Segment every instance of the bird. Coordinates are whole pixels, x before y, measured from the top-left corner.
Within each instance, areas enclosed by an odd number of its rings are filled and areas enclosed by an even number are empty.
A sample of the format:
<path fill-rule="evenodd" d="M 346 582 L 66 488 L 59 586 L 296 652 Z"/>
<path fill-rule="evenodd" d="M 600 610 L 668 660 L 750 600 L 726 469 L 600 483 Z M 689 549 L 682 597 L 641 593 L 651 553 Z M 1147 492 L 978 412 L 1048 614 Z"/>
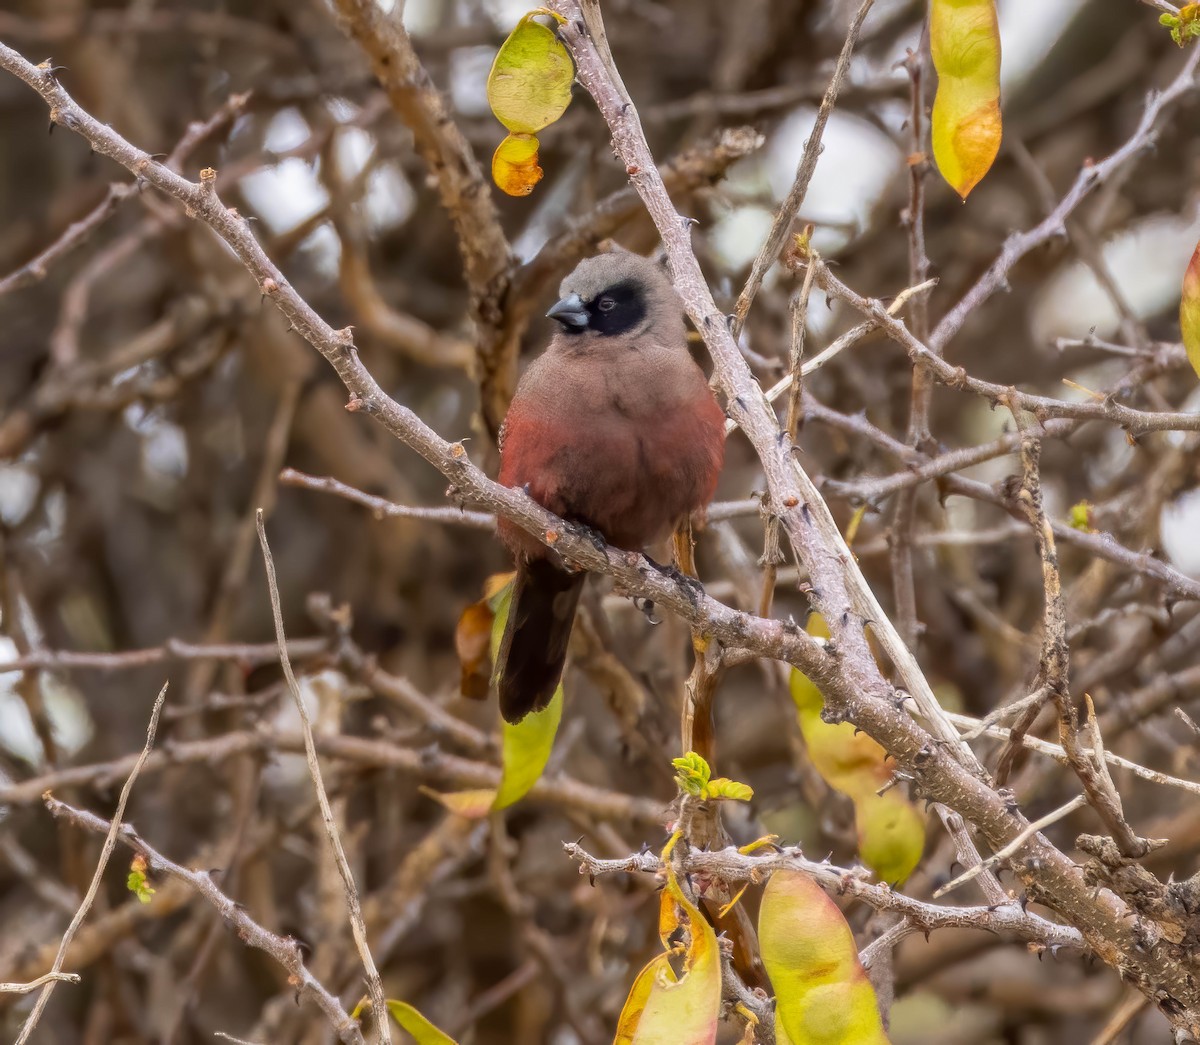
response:
<path fill-rule="evenodd" d="M 533 500 L 590 536 L 623 550 L 639 552 L 665 539 L 683 519 L 711 502 L 724 459 L 725 414 L 688 347 L 683 303 L 663 268 L 650 258 L 620 248 L 582 260 L 560 285 L 560 298 L 545 315 L 561 324 L 543 353 L 530 364 L 518 384 L 500 432 L 499 484 L 525 490 Z M 500 711 L 506 722 L 515 723 L 548 705 L 561 679 L 574 618 L 587 573 L 569 568 L 554 551 L 512 522 L 501 517 L 497 534 L 516 559 L 516 575 L 506 625 L 496 659 Z"/>

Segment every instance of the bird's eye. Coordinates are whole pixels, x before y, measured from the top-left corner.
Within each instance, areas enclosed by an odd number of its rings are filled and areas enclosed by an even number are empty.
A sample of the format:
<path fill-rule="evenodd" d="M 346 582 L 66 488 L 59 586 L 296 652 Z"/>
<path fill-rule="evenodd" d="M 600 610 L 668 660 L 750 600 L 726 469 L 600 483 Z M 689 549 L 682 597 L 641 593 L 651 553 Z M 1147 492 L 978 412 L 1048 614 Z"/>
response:
<path fill-rule="evenodd" d="M 599 299 L 597 306 L 600 310 L 606 312 L 611 310 L 614 308 L 616 303 L 614 299 L 608 296 L 604 296 Z"/>

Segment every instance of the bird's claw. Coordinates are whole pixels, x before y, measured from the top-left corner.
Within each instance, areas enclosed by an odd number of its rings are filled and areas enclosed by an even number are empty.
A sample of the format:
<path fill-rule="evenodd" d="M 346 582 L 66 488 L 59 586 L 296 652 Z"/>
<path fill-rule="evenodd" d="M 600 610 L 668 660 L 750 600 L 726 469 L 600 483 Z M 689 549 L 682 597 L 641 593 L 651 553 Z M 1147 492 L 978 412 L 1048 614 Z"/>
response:
<path fill-rule="evenodd" d="M 571 533 L 576 536 L 588 540 L 602 554 L 607 555 L 608 543 L 603 533 L 595 527 L 583 522 L 569 521 L 567 525 Z"/>
<path fill-rule="evenodd" d="M 660 573 L 683 587 L 690 602 L 695 605 L 699 597 L 705 594 L 704 587 L 698 579 L 680 569 L 675 563 L 661 564 L 652 559 L 648 559 L 652 566 Z"/>

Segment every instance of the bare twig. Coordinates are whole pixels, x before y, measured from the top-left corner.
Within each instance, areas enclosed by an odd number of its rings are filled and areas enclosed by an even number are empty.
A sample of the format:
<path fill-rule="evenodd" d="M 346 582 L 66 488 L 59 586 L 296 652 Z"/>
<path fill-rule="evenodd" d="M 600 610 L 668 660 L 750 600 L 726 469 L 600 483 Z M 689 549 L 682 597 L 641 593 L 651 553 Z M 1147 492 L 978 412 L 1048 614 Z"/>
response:
<path fill-rule="evenodd" d="M 768 270 L 776 262 L 789 230 L 802 205 L 822 150 L 822 136 L 834 107 L 864 21 L 875 0 L 863 0 L 851 22 L 832 77 L 819 107 L 813 129 L 806 142 L 793 184 L 778 209 L 767 237 L 753 263 L 751 272 L 735 306 L 732 332 L 735 338 L 740 334 L 750 308 Z"/>
<path fill-rule="evenodd" d="M 817 371 L 842 352 L 856 344 L 878 327 L 876 323 L 869 321 L 858 324 L 837 338 L 824 349 L 800 366 L 798 373 L 802 379 Z M 888 306 L 888 312 L 893 315 L 898 313 L 913 296 L 927 291 L 938 283 L 935 278 L 906 289 L 897 294 Z M 768 401 L 773 402 L 793 386 L 794 376 L 790 372 L 764 393 Z M 730 418 L 726 423 L 727 434 L 736 431 L 737 422 Z"/>
<path fill-rule="evenodd" d="M 28 993 L 53 981 L 59 981 L 75 983 L 80 982 L 80 976 L 75 973 L 49 972 L 30 981 L 22 983 L 8 982 L 0 982 L 0 993 L 14 993 L 21 994 Z"/>
<path fill-rule="evenodd" d="M 380 976 L 370 952 L 358 893 L 325 788 L 307 708 L 292 669 L 288 653 L 273 559 L 266 536 L 263 512 L 260 508 L 256 513 L 256 525 L 267 577 L 280 661 L 300 718 L 307 762 L 329 842 L 343 883 L 353 936 L 365 971 L 373 1008 L 384 1045 L 390 1045 L 391 1036 L 384 993 Z"/>
<path fill-rule="evenodd" d="M 302 960 L 300 943 L 293 939 L 279 936 L 262 927 L 237 903 L 220 890 L 209 873 L 188 869 L 168 859 L 151 846 L 129 825 L 116 824 L 47 796 L 45 802 L 52 815 L 94 832 L 106 834 L 116 827 L 115 838 L 145 858 L 151 871 L 182 881 L 206 899 L 236 931 L 243 942 L 270 955 L 288 974 L 298 991 L 309 994 L 325 1015 L 340 1040 L 347 1045 L 365 1045 L 361 1031 L 336 998 L 314 979 Z"/>
<path fill-rule="evenodd" d="M 352 392 L 351 410 L 370 414 L 441 470 L 462 495 L 496 510 L 554 546 L 570 563 L 614 575 L 630 590 L 655 599 L 726 644 L 794 663 L 823 688 L 832 714 L 853 721 L 885 745 L 921 792 L 957 810 L 978 829 L 995 852 L 1022 832 L 1025 818 L 1005 808 L 934 698 L 925 677 L 874 599 L 815 487 L 779 440 L 779 426 L 771 407 L 749 373 L 700 273 L 685 227 L 665 193 L 633 107 L 611 67 L 598 14 L 592 3 L 582 10 L 574 0 L 560 0 L 570 17 L 561 34 L 574 55 L 582 84 L 592 92 L 614 134 L 614 144 L 662 235 L 681 295 L 714 360 L 715 373 L 730 407 L 760 456 L 773 501 L 782 508 L 781 524 L 812 579 L 811 599 L 831 623 L 833 645 L 816 644 L 785 624 L 738 613 L 706 596 L 691 598 L 677 585 L 651 575 L 641 557 L 596 550 L 520 493 L 490 484 L 467 462 L 464 447 L 439 439 L 415 414 L 386 397 L 358 361 L 349 331 L 334 332 L 290 286 L 254 240 L 244 221 L 199 187 L 170 173 L 77 106 L 47 70 L 38 69 L 0 46 L 0 65 L 23 79 L 46 99 L 56 122 L 83 134 L 98 152 L 113 157 L 179 201 L 226 242 L 303 336 L 322 352 Z M 1092 890 L 1071 860 L 1043 838 L 1032 836 L 1011 863 L 1033 898 L 1066 913 L 1098 952 L 1156 999 L 1176 1027 L 1200 1026 L 1200 993 L 1178 964 L 1153 960 L 1139 945 L 1122 903 L 1106 890 Z M 875 666 L 864 632 L 868 620 L 896 668 L 897 677 L 928 723 L 928 731 L 901 710 L 902 698 Z M 381 745 L 353 756 L 365 764 L 412 766 L 420 761 L 416 753 Z M 1132 411 L 1134 422 L 1170 429 L 1180 415 Z M 322 742 L 322 749 L 349 753 L 355 738 L 339 737 Z M 869 316 L 893 333 L 897 325 L 881 306 Z M 956 840 L 974 847 L 960 819 L 950 818 Z M 475 779 L 488 778 L 495 768 L 468 762 Z M 1067 409 L 1089 408 L 1092 417 L 1106 415 L 1090 404 L 1066 404 Z"/>
<path fill-rule="evenodd" d="M 469 511 L 464 508 L 409 506 L 398 504 L 364 492 L 330 477 L 312 476 L 287 467 L 279 475 L 279 482 L 284 485 L 335 495 L 370 509 L 377 519 L 390 518 L 406 518 L 458 525 L 494 532 L 495 516 L 489 513 Z"/>
<path fill-rule="evenodd" d="M 56 262 L 83 245 L 100 226 L 128 199 L 136 193 L 136 183 L 123 183 L 110 185 L 103 199 L 86 215 L 69 226 L 56 240 L 27 262 L 0 280 L 0 296 L 35 284 L 45 279 Z"/>
<path fill-rule="evenodd" d="M 1106 420 L 1134 433 L 1157 431 L 1200 431 L 1200 413 L 1137 410 L 1105 397 L 1102 401 L 1073 402 L 1022 392 L 1011 387 L 970 377 L 960 368 L 952 366 L 915 337 L 901 321 L 889 315 L 881 302 L 858 295 L 823 265 L 818 274 L 818 284 L 831 296 L 844 300 L 865 316 L 872 318 L 898 343 L 904 348 L 913 362 L 929 369 L 939 381 L 951 388 L 970 392 L 994 402 L 1010 401 L 1015 407 L 1029 411 L 1041 422 L 1048 418 L 1064 417 L 1082 420 Z"/>
<path fill-rule="evenodd" d="M 94 652 L 59 650 L 41 650 L 7 661 L 0 661 L 0 674 L 13 671 L 46 669 L 51 670 L 88 669 L 106 672 L 139 668 L 160 663 L 211 659 L 233 661 L 252 667 L 274 662 L 278 656 L 277 644 L 251 644 L 229 643 L 195 644 L 176 639 L 170 639 L 161 646 L 109 652 Z M 289 655 L 300 660 L 318 657 L 329 652 L 329 643 L 323 638 L 289 640 Z"/>
<path fill-rule="evenodd" d="M 1041 244 L 1066 235 L 1066 219 L 1091 192 L 1119 173 L 1126 164 L 1143 154 L 1152 146 L 1156 136 L 1155 128 L 1160 116 L 1176 102 L 1197 87 L 1196 71 L 1200 61 L 1200 48 L 1192 47 L 1179 72 L 1164 90 L 1150 94 L 1138 124 L 1131 136 L 1117 149 L 1099 162 L 1086 164 L 1056 208 L 1033 229 L 1009 236 L 995 261 L 970 289 L 941 320 L 929 338 L 929 348 L 939 354 L 977 308 L 995 293 L 1007 287 L 1009 274 L 1018 261 Z"/>
<path fill-rule="evenodd" d="M 389 13 L 372 0 L 336 0 L 335 9 L 343 28 L 365 51 L 394 108 L 412 131 L 416 147 L 434 176 L 440 199 L 454 226 L 471 296 L 471 312 L 478 329 L 477 349 L 485 420 L 493 435 L 497 433 L 515 386 L 518 338 L 502 332 L 502 308 L 508 293 L 513 261 L 486 178 L 468 143 L 450 115 L 449 107 L 420 61 L 402 21 L 400 7 Z"/>
<path fill-rule="evenodd" d="M 109 859 L 115 846 L 125 809 L 134 784 L 151 751 L 162 707 L 165 701 L 168 686 L 164 684 L 155 701 L 151 713 L 145 744 L 140 755 L 133 765 L 122 789 L 112 821 L 109 825 L 99 859 L 87 891 L 62 938 L 51 970 L 33 1009 L 26 1020 L 17 1039 L 16 1045 L 23 1045 L 28 1042 L 48 1003 L 54 988 L 61 977 L 62 967 L 72 940 L 91 908 L 99 888 Z"/>
<path fill-rule="evenodd" d="M 315 741 L 319 754 L 364 769 L 390 769 L 426 782 L 463 788 L 497 788 L 501 782 L 500 767 L 448 754 L 433 748 L 414 750 L 380 740 L 349 736 L 318 736 Z M 573 809 L 596 818 L 660 827 L 668 812 L 663 802 L 596 787 L 562 775 L 538 780 L 525 799 Z M 145 765 L 143 773 L 159 772 L 171 766 L 189 763 L 217 764 L 240 755 L 271 752 L 304 753 L 305 739 L 295 733 L 273 734 L 264 730 L 230 732 L 215 738 L 178 743 L 153 751 Z M 0 788 L 0 807 L 32 804 L 48 789 L 101 784 L 118 778 L 130 768 L 136 757 L 131 755 L 113 761 L 53 771 L 25 781 Z"/>
<path fill-rule="evenodd" d="M 984 870 L 996 866 L 1006 859 L 1016 854 L 1025 843 L 1046 827 L 1050 826 L 1088 804 L 1088 795 L 1078 795 L 1070 801 L 1026 826 L 1012 841 L 995 853 L 981 864 L 971 868 L 934 892 L 933 896 L 935 900 L 975 878 Z"/>
<path fill-rule="evenodd" d="M 929 166 L 925 153 L 925 98 L 923 72 L 929 45 L 929 20 L 927 14 L 916 51 L 909 51 L 904 64 L 910 79 L 909 141 L 909 206 L 905 218 L 908 234 L 909 282 L 915 284 L 924 281 L 928 274 L 929 260 L 926 253 L 924 224 L 925 176 Z M 893 506 L 892 524 L 889 536 L 889 553 L 898 632 L 908 645 L 914 647 L 919 636 L 920 626 L 917 614 L 913 536 L 918 488 L 911 487 L 903 490 Z M 929 418 L 933 379 L 922 367 L 913 368 L 906 440 L 910 446 L 921 449 L 932 441 Z M 909 321 L 916 337 L 924 341 L 928 333 L 928 296 L 919 293 L 913 298 L 909 311 Z"/>

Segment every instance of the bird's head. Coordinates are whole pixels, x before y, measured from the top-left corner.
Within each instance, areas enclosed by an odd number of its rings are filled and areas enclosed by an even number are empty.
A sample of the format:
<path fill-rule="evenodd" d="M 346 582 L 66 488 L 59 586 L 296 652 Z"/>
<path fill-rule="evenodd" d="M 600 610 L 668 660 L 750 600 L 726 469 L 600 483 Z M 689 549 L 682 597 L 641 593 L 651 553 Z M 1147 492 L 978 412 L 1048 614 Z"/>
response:
<path fill-rule="evenodd" d="M 677 339 L 683 335 L 682 304 L 663 268 L 647 258 L 622 249 L 583 260 L 560 284 L 560 300 L 547 312 L 547 316 L 556 320 L 568 334 L 598 337 L 640 337 L 649 333 Z"/>

